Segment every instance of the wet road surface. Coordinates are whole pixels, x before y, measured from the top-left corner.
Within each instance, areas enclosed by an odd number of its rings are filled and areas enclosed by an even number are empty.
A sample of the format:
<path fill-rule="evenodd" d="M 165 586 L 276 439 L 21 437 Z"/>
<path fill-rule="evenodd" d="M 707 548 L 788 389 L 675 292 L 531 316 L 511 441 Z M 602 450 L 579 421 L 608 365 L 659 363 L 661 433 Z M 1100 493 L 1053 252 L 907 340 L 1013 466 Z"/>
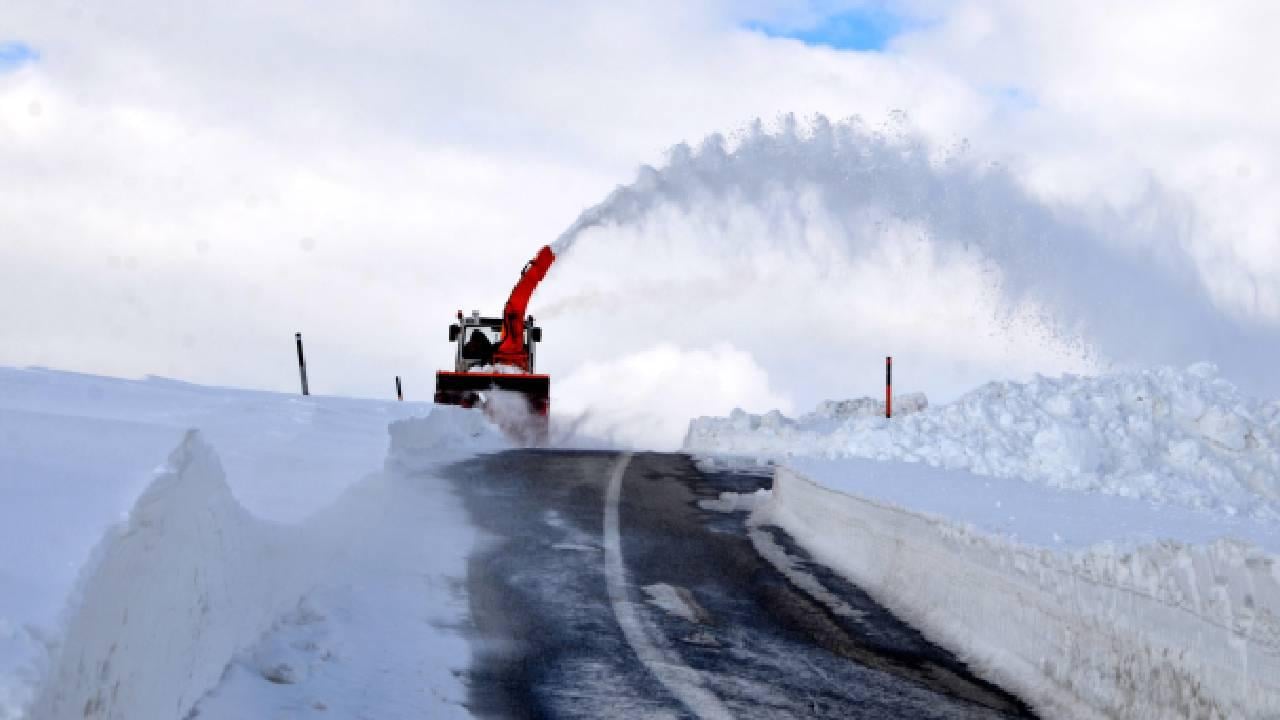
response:
<path fill-rule="evenodd" d="M 771 486 L 770 475 L 750 472 L 702 472 L 684 455 L 550 450 L 519 450 L 472 459 L 446 469 L 474 522 L 491 537 L 470 562 L 467 583 L 478 653 L 468 677 L 470 710 L 484 718 L 980 718 L 1033 716 L 1021 701 L 970 674 L 960 662 L 874 603 L 866 594 L 813 561 L 780 529 L 747 527 L 747 512 L 721 512 L 699 505 L 727 491 L 746 493 Z"/>

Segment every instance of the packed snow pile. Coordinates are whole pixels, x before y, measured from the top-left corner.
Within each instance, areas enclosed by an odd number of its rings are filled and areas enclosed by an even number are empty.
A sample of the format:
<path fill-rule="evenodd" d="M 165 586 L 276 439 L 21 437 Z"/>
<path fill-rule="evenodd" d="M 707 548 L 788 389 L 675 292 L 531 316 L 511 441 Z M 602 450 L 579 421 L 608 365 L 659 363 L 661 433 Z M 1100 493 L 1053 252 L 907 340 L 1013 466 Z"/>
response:
<path fill-rule="evenodd" d="M 508 442 L 482 412 L 451 406 L 439 406 L 425 417 L 409 418 L 391 423 L 388 429 L 391 442 L 387 460 L 388 467 L 415 470 L 439 461 L 443 457 L 459 452 L 493 450 L 506 446 Z"/>
<path fill-rule="evenodd" d="M 1103 493 L 1211 510 L 1228 515 L 1242 513 L 1261 518 L 1280 519 L 1280 404 L 1244 398 L 1231 383 L 1218 377 L 1215 366 L 1203 363 L 1182 370 L 1165 368 L 1094 377 L 1036 378 L 1029 382 L 993 382 L 950 404 L 895 416 L 892 420 L 861 413 L 829 418 L 820 411 L 793 421 L 776 413 L 757 417 L 737 412 L 727 418 L 700 418 L 692 422 L 684 446 L 690 451 L 764 457 L 815 456 L 905 460 L 992 476 L 1017 478 L 1054 487 Z"/>
<path fill-rule="evenodd" d="M 841 401 L 829 400 L 821 402 L 814 412 L 799 419 L 802 424 L 820 419 L 839 421 L 854 418 L 886 417 L 886 403 L 877 399 L 868 397 Z M 928 402 L 924 393 L 909 393 L 892 396 L 892 411 L 896 416 L 919 412 L 928 408 Z"/>
<path fill-rule="evenodd" d="M 763 454 L 789 455 L 794 453 L 805 454 L 803 450 L 795 450 L 790 444 L 782 442 L 770 443 L 774 439 L 792 439 L 824 436 L 836 432 L 849 421 L 883 419 L 886 415 L 885 401 L 867 397 L 852 399 L 822 401 L 813 411 L 793 419 L 776 410 L 754 415 L 736 407 L 726 418 L 700 417 L 690 423 L 684 443 L 686 450 L 757 456 Z M 893 413 L 895 417 L 919 412 L 928 408 L 928 399 L 921 392 L 893 396 Z M 762 443 L 768 443 L 770 448 L 776 446 L 780 451 L 762 450 Z"/>

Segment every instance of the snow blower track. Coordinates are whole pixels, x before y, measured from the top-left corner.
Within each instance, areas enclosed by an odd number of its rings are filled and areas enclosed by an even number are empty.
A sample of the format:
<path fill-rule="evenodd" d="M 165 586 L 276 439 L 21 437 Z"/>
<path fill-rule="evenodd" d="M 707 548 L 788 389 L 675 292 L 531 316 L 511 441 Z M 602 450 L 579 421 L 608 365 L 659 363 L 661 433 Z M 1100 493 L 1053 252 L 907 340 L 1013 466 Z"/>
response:
<path fill-rule="evenodd" d="M 704 475 L 684 455 L 638 454 L 627 460 L 612 452 L 513 451 L 466 461 L 447 469 L 475 523 L 497 539 L 490 548 L 471 559 L 468 581 L 479 654 L 469 678 L 470 708 L 481 717 L 633 717 L 654 714 L 688 717 L 906 717 L 939 718 L 1026 717 L 1032 715 L 1021 701 L 970 674 L 956 658 L 932 645 L 850 585 L 816 564 L 780 529 L 747 529 L 745 512 L 719 512 L 698 506 L 725 491 L 750 493 L 771 483 L 769 476 L 728 472 Z M 756 547 L 768 548 L 768 561 Z"/>

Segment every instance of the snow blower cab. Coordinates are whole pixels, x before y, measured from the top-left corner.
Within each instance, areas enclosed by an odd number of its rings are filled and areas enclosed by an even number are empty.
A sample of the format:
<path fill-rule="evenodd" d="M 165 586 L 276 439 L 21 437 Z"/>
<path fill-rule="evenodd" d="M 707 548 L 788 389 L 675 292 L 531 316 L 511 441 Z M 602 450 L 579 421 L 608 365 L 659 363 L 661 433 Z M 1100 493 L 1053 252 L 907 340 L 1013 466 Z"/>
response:
<path fill-rule="evenodd" d="M 455 345 L 453 371 L 437 371 L 435 403 L 488 408 L 494 398 L 523 396 L 530 415 L 545 417 L 549 414 L 550 380 L 548 375 L 536 373 L 536 348 L 543 332 L 525 312 L 531 295 L 556 258 L 549 247 L 544 247 L 525 267 L 505 306 L 502 317 L 482 317 L 477 310 L 469 316 L 458 313 L 456 323 L 449 326 L 449 341 Z"/>

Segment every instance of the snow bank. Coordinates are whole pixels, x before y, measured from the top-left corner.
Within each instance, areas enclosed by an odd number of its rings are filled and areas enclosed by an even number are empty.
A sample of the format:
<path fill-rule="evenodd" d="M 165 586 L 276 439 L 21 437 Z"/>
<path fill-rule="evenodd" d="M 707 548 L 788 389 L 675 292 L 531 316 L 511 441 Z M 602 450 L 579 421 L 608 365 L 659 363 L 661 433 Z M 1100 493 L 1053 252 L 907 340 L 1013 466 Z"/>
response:
<path fill-rule="evenodd" d="M 304 553 L 282 528 L 253 519 L 232 497 L 217 457 L 196 431 L 190 431 L 137 502 L 125 524 L 109 532 L 83 574 L 77 597 L 71 604 L 66 632 L 29 714 L 36 719 L 185 717 L 199 697 L 217 682 L 233 653 L 259 637 L 276 619 L 298 601 L 306 578 L 315 576 Z"/>
<path fill-rule="evenodd" d="M 331 568 L 336 547 L 373 535 L 374 511 L 359 511 L 351 491 L 390 497 L 391 480 L 369 480 L 383 464 L 414 469 L 502 445 L 481 414 L 452 408 L 391 427 L 392 453 L 388 453 L 388 422 L 431 410 L 426 404 L 296 396 L 200 386 L 154 378 L 132 381 L 52 371 L 0 369 L 0 720 L 62 717 L 181 717 L 218 680 L 229 660 L 295 604 L 322 567 Z M 458 532 L 458 552 L 466 551 L 465 533 Z M 343 519 L 355 517 L 366 523 L 362 530 Z"/>
<path fill-rule="evenodd" d="M 387 426 L 392 420 L 429 411 L 429 404 L 293 395 L 200 386 L 158 378 L 127 380 L 40 369 L 0 368 L 0 720 L 19 717 L 49 665 L 50 647 L 64 634 L 63 612 L 85 564 L 111 529 L 128 521 L 130 513 L 155 476 L 156 469 L 193 427 L 217 449 L 232 496 L 254 516 L 273 521 L 299 522 L 334 501 L 348 487 L 385 462 L 388 444 Z"/>
<path fill-rule="evenodd" d="M 772 497 L 752 514 L 752 522 L 782 526 L 822 561 L 852 579 L 935 640 L 958 651 L 976 669 L 1028 699 L 1049 717 L 1275 717 L 1280 714 L 1280 569 L 1275 552 L 1228 539 L 1197 546 L 1167 540 L 1125 549 L 1105 542 L 1085 549 L 1057 549 L 977 528 L 971 524 L 827 489 L 787 468 L 777 468 Z M 949 477 L 957 496 L 969 492 L 982 479 Z"/>
<path fill-rule="evenodd" d="M 1280 403 L 1246 399 L 1208 363 L 1181 370 L 1166 368 L 1087 378 L 1070 376 L 988 384 L 952 403 L 883 419 L 872 402 L 831 404 L 795 420 L 776 413 L 697 419 L 690 425 L 685 448 L 698 452 L 781 459 L 772 496 L 753 511 L 753 522 L 781 525 L 820 560 L 846 575 L 939 642 L 958 652 L 988 676 L 1032 701 L 1048 717 L 1277 717 L 1280 711 Z"/>
<path fill-rule="evenodd" d="M 1097 377 L 1036 378 L 1029 383 L 993 382 L 947 405 L 889 419 L 861 415 L 827 418 L 817 412 L 794 421 L 777 414 L 753 416 L 738 412 L 727 418 L 700 418 L 691 423 L 684 447 L 691 451 L 774 457 L 798 456 L 855 457 L 904 460 L 998 477 L 1013 477 L 1053 487 L 1099 492 L 1209 510 L 1226 515 L 1242 514 L 1280 520 L 1280 403 L 1246 399 L 1209 364 L 1196 364 L 1185 370 L 1165 368 Z"/>
<path fill-rule="evenodd" d="M 506 447 L 497 431 L 484 423 L 481 412 L 441 406 L 427 418 L 402 420 L 391 426 L 392 445 L 384 471 L 367 476 L 304 526 L 311 544 L 323 558 L 324 573 L 306 593 L 297 609 L 282 618 L 261 641 L 233 657 L 221 682 L 196 705 L 195 716 L 205 720 L 237 720 L 260 717 L 391 717 L 468 718 L 465 673 L 473 658 L 467 634 L 469 599 L 459 589 L 465 581 L 469 556 L 479 539 L 460 500 L 438 475 L 439 466 L 479 450 Z"/>
<path fill-rule="evenodd" d="M 217 457 L 198 431 L 190 431 L 135 504 L 126 522 L 107 532 L 66 608 L 65 633 L 50 647 L 51 656 L 26 717 L 42 719 L 184 717 L 218 684 L 234 658 L 243 655 L 260 681 L 294 686 L 306 679 L 306 648 L 281 649 L 281 642 L 325 620 L 303 599 L 318 583 L 334 585 L 318 597 L 344 614 L 363 610 L 372 625 L 399 597 L 406 613 L 381 619 L 383 634 L 426 612 L 421 579 L 433 569 L 465 574 L 466 529 L 432 514 L 443 505 L 438 492 L 429 503 L 416 502 L 427 491 L 406 478 L 475 451 L 506 446 L 501 434 L 478 412 L 449 407 L 428 416 L 398 421 L 390 425 L 391 447 L 386 462 L 388 473 L 370 475 L 347 490 L 335 504 L 299 526 L 257 520 L 234 499 Z M 443 659 L 466 652 L 463 639 L 442 640 L 437 630 L 425 625 L 413 641 L 442 661 L 432 685 L 457 704 L 462 698 L 459 682 Z M 378 576 L 376 569 L 394 566 L 405 579 L 401 593 L 391 593 L 395 579 Z M 360 601 L 355 582 L 386 587 L 376 599 Z M 437 543 L 427 549 L 421 523 L 430 515 Z M 438 620 L 459 624 L 462 619 L 455 607 Z M 438 604 L 457 605 L 457 598 L 446 597 Z M 459 552 L 439 552 L 448 543 Z M 235 711 L 256 713 L 253 705 Z M 379 646 L 395 645 L 384 637 Z"/>

